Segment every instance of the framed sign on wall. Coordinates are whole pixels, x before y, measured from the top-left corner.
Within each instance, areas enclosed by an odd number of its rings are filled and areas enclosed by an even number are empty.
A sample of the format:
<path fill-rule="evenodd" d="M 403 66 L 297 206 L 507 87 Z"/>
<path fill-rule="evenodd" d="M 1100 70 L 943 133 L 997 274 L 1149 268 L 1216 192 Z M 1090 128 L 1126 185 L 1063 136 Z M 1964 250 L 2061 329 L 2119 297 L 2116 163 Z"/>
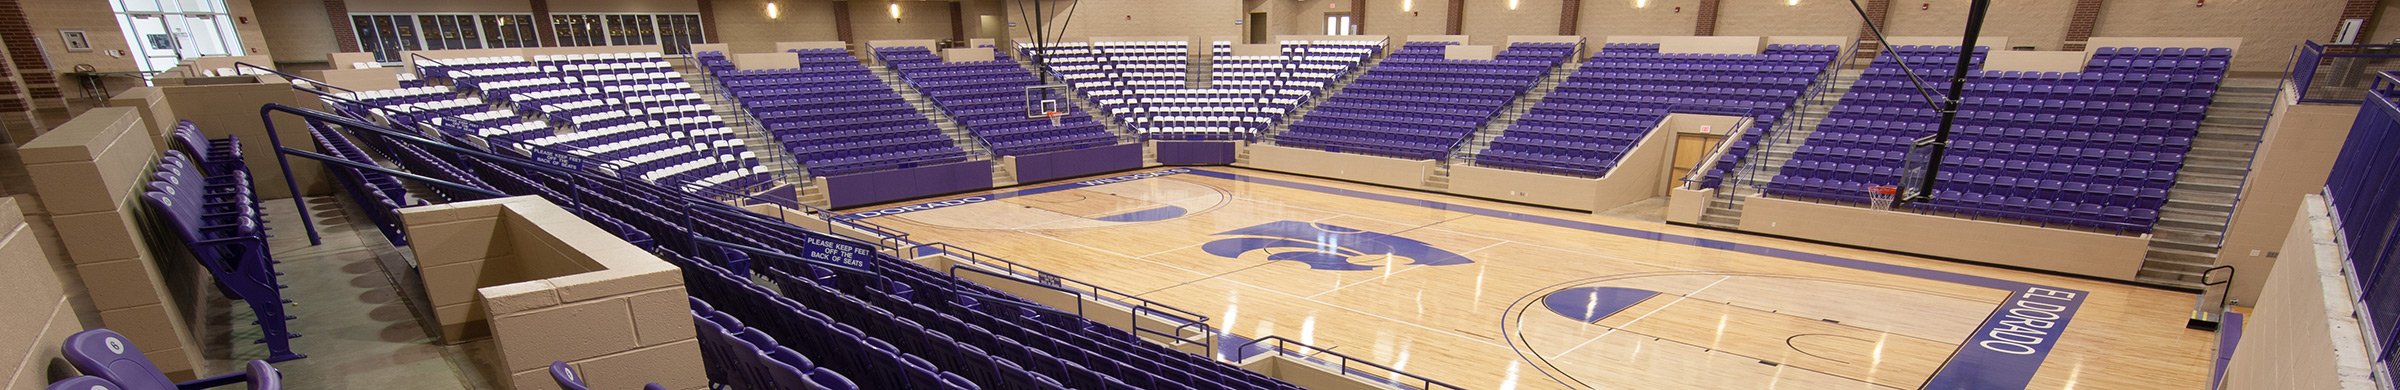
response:
<path fill-rule="evenodd" d="M 59 31 L 62 37 L 62 43 L 68 52 L 88 52 L 93 50 L 87 38 L 85 30 L 79 29 L 61 29 Z"/>

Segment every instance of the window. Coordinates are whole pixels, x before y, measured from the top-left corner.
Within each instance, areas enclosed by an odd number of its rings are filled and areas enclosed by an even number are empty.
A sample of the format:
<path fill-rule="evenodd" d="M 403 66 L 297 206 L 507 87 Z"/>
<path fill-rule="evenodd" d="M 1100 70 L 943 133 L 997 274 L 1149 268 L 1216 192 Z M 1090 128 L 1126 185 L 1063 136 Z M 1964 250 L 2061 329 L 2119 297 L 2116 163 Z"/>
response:
<path fill-rule="evenodd" d="M 1347 13 L 1326 13 L 1325 35 L 1356 35 L 1357 33 L 1353 24 L 1351 15 Z"/>
<path fill-rule="evenodd" d="M 405 51 L 528 47 L 539 46 L 537 31 L 532 29 L 532 14 L 351 14 L 353 24 L 363 52 L 373 53 L 379 62 L 402 62 Z"/>
<path fill-rule="evenodd" d="M 235 56 L 246 53 L 222 0 L 109 0 L 110 4 L 139 68 L 144 71 L 160 71 L 174 67 L 183 60 L 204 56 Z"/>
<path fill-rule="evenodd" d="M 663 54 L 677 55 L 690 53 L 690 44 L 705 43 L 698 14 L 552 14 L 552 24 L 561 46 L 644 45 L 659 45 Z"/>

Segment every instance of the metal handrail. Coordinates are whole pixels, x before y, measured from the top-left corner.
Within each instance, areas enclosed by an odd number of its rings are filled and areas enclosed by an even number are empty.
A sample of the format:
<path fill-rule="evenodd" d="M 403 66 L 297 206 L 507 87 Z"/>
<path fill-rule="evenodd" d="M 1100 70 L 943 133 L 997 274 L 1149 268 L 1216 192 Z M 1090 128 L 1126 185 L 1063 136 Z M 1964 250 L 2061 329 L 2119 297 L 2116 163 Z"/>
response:
<path fill-rule="evenodd" d="M 1176 330 L 1194 326 L 1201 327 L 1206 334 L 1210 329 L 1206 323 L 1211 317 L 1145 298 L 1059 275 L 994 256 L 939 242 L 920 244 L 918 248 L 930 248 L 940 253 L 949 254 L 975 264 L 998 269 L 1003 272 L 1030 277 L 1038 283 L 1081 289 L 1089 292 L 1080 294 L 1079 297 L 1088 297 L 1098 301 L 1114 302 L 1128 307 L 1138 317 L 1145 310 L 1152 311 L 1153 315 L 1181 321 Z"/>
<path fill-rule="evenodd" d="M 1231 360 L 1239 362 L 1256 355 L 1247 352 L 1253 346 L 1272 341 L 1275 347 L 1267 352 L 1298 356 L 1310 360 L 1318 360 L 1311 356 L 1332 356 L 1339 359 L 1329 364 L 1339 369 L 1339 375 L 1368 377 L 1377 381 L 1390 382 L 1385 377 L 1365 375 L 1352 369 L 1350 364 L 1355 363 L 1376 369 L 1380 369 L 1395 375 L 1407 377 L 1418 381 L 1417 389 L 1438 389 L 1465 390 L 1464 388 L 1452 385 L 1380 364 L 1367 361 L 1334 351 L 1278 336 L 1266 336 L 1240 345 L 1235 350 L 1238 355 Z M 1307 350 L 1298 352 L 1287 347 L 1292 345 L 1297 345 Z"/>

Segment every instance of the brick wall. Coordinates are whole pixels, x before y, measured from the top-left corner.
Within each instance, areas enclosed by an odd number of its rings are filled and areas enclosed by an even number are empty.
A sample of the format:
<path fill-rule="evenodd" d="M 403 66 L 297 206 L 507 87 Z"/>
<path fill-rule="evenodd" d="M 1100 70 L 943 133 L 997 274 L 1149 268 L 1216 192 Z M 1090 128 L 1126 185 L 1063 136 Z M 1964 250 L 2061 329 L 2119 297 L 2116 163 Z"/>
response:
<path fill-rule="evenodd" d="M 717 21 L 715 17 L 715 8 L 712 0 L 696 0 L 697 10 L 701 22 L 703 39 L 702 42 L 721 42 L 718 38 L 718 34 Z"/>
<path fill-rule="evenodd" d="M 36 35 L 24 9 L 18 0 L 0 0 L 0 41 L 5 41 L 10 64 L 17 73 L 17 82 L 24 87 L 26 100 L 18 101 L 19 105 L 35 107 L 47 107 L 64 104 L 58 101 L 62 96 L 62 91 L 50 69 L 43 49 L 36 44 Z M 0 107 L 12 111 L 21 111 L 22 108 Z M 45 99 L 56 103 L 44 104 Z"/>
<path fill-rule="evenodd" d="M 343 0 L 323 0 L 323 6 L 329 19 L 333 36 L 337 43 L 340 52 L 360 52 L 362 48 L 358 40 L 355 27 L 351 23 L 347 2 Z"/>
<path fill-rule="evenodd" d="M 1574 35 L 1579 34 L 1578 23 L 1581 18 L 1581 10 L 1582 0 L 1562 0 L 1560 11 L 1560 25 L 1557 35 Z"/>
<path fill-rule="evenodd" d="M 1881 51 L 1880 43 L 1876 43 L 1877 29 L 1886 27 L 1889 14 L 1890 0 L 1870 0 L 1865 3 L 1851 6 L 1849 10 L 1853 15 L 1850 19 L 1857 25 L 1858 29 L 1853 36 L 1858 37 L 1859 42 L 1855 48 L 1862 56 Z M 1858 14 L 1863 12 L 1865 21 L 1859 22 Z M 1887 38 L 1893 35 L 1888 30 L 1883 33 Z"/>
<path fill-rule="evenodd" d="M 1794 6 L 1782 0 L 1744 0 L 1722 8 L 1718 11 L 1715 35 L 1726 36 L 1854 36 L 1862 28 L 1857 13 L 1848 1 L 1832 0 L 1803 0 Z M 1868 6 L 1871 13 L 1875 12 L 1874 4 L 1886 4 L 1889 0 L 1862 0 L 1861 4 Z"/>
<path fill-rule="evenodd" d="M 1445 34 L 1454 35 L 1465 34 L 1463 31 L 1463 16 L 1467 13 L 1467 9 L 1465 0 L 1449 0 L 1445 14 L 1446 21 Z"/>
<path fill-rule="evenodd" d="M 1700 0 L 1697 6 L 1696 19 L 1693 35 L 1698 36 L 1714 36 L 1718 22 L 1719 0 Z"/>
<path fill-rule="evenodd" d="M 528 0 L 528 6 L 536 24 L 545 28 L 536 28 L 537 36 L 543 46 L 556 46 L 558 41 L 557 34 L 553 25 L 548 0 Z"/>
<path fill-rule="evenodd" d="M 2062 40 L 2061 50 L 2081 50 L 2086 48 L 2086 41 L 2091 37 L 2096 25 L 2104 0 L 2076 0 L 2065 34 Z"/>

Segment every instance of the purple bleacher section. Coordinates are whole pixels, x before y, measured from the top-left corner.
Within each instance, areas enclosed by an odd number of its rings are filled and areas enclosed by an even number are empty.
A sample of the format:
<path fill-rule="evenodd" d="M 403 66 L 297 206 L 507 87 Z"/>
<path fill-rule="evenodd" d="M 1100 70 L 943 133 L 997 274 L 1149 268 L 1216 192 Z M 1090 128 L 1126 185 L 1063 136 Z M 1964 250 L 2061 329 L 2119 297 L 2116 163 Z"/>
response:
<path fill-rule="evenodd" d="M 1572 44 L 1516 43 L 1489 61 L 1443 59 L 1445 42 L 1411 42 L 1347 85 L 1274 140 L 1278 145 L 1411 159 L 1442 159 L 1465 138 L 1530 89 L 1574 51 Z"/>
<path fill-rule="evenodd" d="M 2229 49 L 2137 48 L 2100 48 L 2083 72 L 1971 71 L 1948 154 L 1942 159 L 1934 201 L 1911 206 L 1919 210 L 2055 225 L 2140 233 L 2149 231 L 2218 84 L 2231 53 Z M 1932 134 L 1939 117 L 1887 55 L 1878 58 L 1772 182 L 1769 194 L 1800 199 L 1863 202 L 1870 186 L 1897 186 L 1902 162 L 1912 140 Z M 1923 75 L 1955 66 L 1956 47 L 1901 47 L 1892 51 Z"/>
<path fill-rule="evenodd" d="M 879 251 L 858 252 L 867 265 L 834 268 L 809 260 L 831 242 L 882 249 L 915 248 L 914 254 L 954 253 L 976 263 L 998 264 L 1006 262 L 947 245 L 899 246 L 900 232 L 885 232 L 891 239 L 872 244 L 815 231 L 650 182 L 557 167 L 531 159 L 485 151 L 475 143 L 420 139 L 412 130 L 395 130 L 356 121 L 310 116 L 326 124 L 319 136 L 356 138 L 366 148 L 346 147 L 342 155 L 379 153 L 409 171 L 459 187 L 541 197 L 680 267 L 684 272 L 710 382 L 734 388 L 923 389 L 1298 389 L 1290 384 L 1203 356 L 1172 349 L 1130 332 L 1019 298 Z M 1196 330 L 1212 341 L 1205 317 L 1144 300 L 1137 311 Z M 873 231 L 883 230 L 821 211 L 836 223 Z M 460 193 L 458 199 L 489 197 L 480 193 Z M 970 172 L 988 179 L 988 169 Z M 1161 334 L 1156 326 L 1137 330 Z"/>
<path fill-rule="evenodd" d="M 696 56 L 730 95 L 815 176 L 835 176 L 943 164 L 968 160 L 972 156 L 952 143 L 951 139 L 842 48 L 794 50 L 803 67 L 786 69 L 734 70 L 721 52 L 707 51 Z"/>
<path fill-rule="evenodd" d="M 1841 48 L 1833 45 L 1775 45 L 1758 55 L 1710 54 L 1660 54 L 1652 47 L 1610 44 L 1560 84 L 1474 159 L 1479 166 L 1583 177 L 1605 177 L 1660 121 L 1673 112 L 1751 117 L 1757 119 L 1725 159 L 1737 161 L 1757 135 L 1776 121 L 1820 76 Z"/>
<path fill-rule="evenodd" d="M 985 143 L 995 156 L 1010 156 L 1078 149 L 1117 144 L 1118 137 L 1081 110 L 1070 105 L 1059 108 L 1066 114 L 1053 126 L 1053 118 L 1028 117 L 1025 95 L 1028 87 L 1038 86 L 1041 81 L 1011 57 L 996 54 L 997 60 L 980 62 L 944 62 L 929 49 L 922 47 L 874 48 L 882 62 Z"/>
<path fill-rule="evenodd" d="M 427 80 L 450 82 L 450 88 L 471 94 L 460 96 L 443 90 L 434 95 L 498 102 L 498 107 L 519 116 L 483 114 L 461 118 L 467 128 L 478 130 L 474 135 L 533 154 L 532 149 L 549 149 L 608 163 L 620 174 L 672 185 L 736 192 L 772 184 L 772 174 L 757 165 L 757 158 L 673 69 L 655 53 L 617 53 L 522 57 L 491 57 L 420 60 L 417 67 Z M 569 128 L 572 132 L 558 133 L 557 127 Z"/>

